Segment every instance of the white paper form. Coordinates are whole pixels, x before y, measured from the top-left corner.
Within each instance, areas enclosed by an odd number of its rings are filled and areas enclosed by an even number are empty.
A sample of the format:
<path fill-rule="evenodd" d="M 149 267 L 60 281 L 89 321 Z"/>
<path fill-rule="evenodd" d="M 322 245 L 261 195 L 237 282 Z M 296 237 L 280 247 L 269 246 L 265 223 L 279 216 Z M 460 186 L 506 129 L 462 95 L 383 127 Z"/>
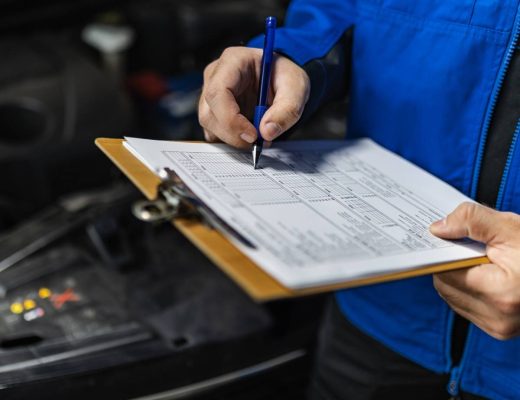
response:
<path fill-rule="evenodd" d="M 485 247 L 471 242 L 448 242 L 430 235 L 428 228 L 431 223 L 443 217 L 468 198 L 440 180 L 367 139 L 347 142 L 337 141 L 283 142 L 263 151 L 260 169 L 253 169 L 251 154 L 220 144 L 185 143 L 126 138 L 125 146 L 155 173 L 166 166 L 174 170 L 189 188 L 218 215 L 257 248 L 252 249 L 229 237 L 248 257 L 288 288 L 299 288 L 334 283 L 382 273 L 395 272 L 440 263 L 483 256 Z"/>

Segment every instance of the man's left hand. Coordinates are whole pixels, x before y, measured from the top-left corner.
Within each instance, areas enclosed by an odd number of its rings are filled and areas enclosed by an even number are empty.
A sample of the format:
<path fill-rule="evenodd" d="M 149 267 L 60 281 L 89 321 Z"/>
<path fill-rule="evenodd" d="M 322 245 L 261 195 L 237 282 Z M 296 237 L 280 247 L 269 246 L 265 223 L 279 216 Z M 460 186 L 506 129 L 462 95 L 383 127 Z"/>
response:
<path fill-rule="evenodd" d="M 503 340 L 520 335 L 520 215 L 507 212 L 501 212 L 473 203 L 463 203 L 444 219 L 433 224 L 430 229 L 434 235 L 447 239 L 457 239 L 467 237 L 486 244 L 487 255 L 491 263 L 481 265 L 466 269 L 434 274 L 434 286 L 441 296 L 455 312 L 472 322 L 493 337 Z"/>

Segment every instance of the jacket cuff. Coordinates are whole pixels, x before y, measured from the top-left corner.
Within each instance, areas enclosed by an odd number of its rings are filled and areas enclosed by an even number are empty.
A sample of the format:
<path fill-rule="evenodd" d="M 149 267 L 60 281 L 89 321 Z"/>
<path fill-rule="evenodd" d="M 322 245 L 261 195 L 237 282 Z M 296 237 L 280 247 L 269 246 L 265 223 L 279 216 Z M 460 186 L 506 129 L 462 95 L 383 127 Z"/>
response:
<path fill-rule="evenodd" d="M 284 55 L 302 67 L 306 72 L 309 77 L 311 86 L 311 91 L 306 105 L 303 114 L 298 123 L 299 124 L 306 121 L 322 104 L 343 97 L 348 91 L 348 86 L 350 70 L 350 54 L 352 39 L 352 29 L 349 29 L 341 35 L 339 39 L 327 53 L 322 57 L 311 59 L 303 64 L 299 62 L 307 57 L 301 57 L 303 53 L 299 56 L 292 52 L 287 53 L 284 49 L 283 42 L 280 46 L 279 36 L 276 37 L 277 46 L 275 48 L 277 53 Z M 263 48 L 263 35 L 253 39 L 248 46 L 258 48 Z M 295 48 L 293 43 L 291 49 Z"/>
<path fill-rule="evenodd" d="M 305 122 L 310 116 L 314 114 L 319 107 L 327 102 L 340 99 L 348 93 L 350 76 L 352 36 L 352 28 L 345 32 L 334 46 L 324 57 L 314 59 L 306 63 L 303 67 L 309 77 L 311 84 L 311 89 L 309 98 L 300 121 Z"/>

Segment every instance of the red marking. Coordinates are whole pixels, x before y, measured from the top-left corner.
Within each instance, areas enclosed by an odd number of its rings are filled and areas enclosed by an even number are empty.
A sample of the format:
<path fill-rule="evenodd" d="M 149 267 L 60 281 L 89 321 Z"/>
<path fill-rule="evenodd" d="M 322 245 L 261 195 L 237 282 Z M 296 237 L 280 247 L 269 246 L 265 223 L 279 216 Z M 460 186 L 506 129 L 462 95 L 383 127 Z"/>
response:
<path fill-rule="evenodd" d="M 51 301 L 54 307 L 58 310 L 62 308 L 65 303 L 72 302 L 76 302 L 80 300 L 78 296 L 74 293 L 72 288 L 68 288 L 66 291 L 61 294 L 53 294 L 51 297 Z"/>
<path fill-rule="evenodd" d="M 131 91 L 149 101 L 157 101 L 168 92 L 167 82 L 163 77 L 156 73 L 152 72 L 142 72 L 130 76 L 127 81 L 127 85 Z"/>

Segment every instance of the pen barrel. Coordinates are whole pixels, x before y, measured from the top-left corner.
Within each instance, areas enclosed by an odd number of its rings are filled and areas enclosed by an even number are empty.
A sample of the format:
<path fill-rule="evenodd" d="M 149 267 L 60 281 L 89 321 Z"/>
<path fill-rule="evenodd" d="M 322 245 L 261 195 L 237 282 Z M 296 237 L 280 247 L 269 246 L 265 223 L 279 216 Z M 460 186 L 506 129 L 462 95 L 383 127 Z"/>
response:
<path fill-rule="evenodd" d="M 268 17 L 266 20 L 266 27 L 264 41 L 263 53 L 261 63 L 261 70 L 259 90 L 258 105 L 261 106 L 266 105 L 267 101 L 269 85 L 271 77 L 271 72 L 272 68 L 274 47 L 276 26 L 276 17 Z"/>
<path fill-rule="evenodd" d="M 257 131 L 257 142 L 260 141 L 264 142 L 263 141 L 263 137 L 261 136 L 260 129 L 260 124 L 263 117 L 267 109 L 267 106 L 256 106 L 255 109 L 253 122 L 255 127 Z"/>

